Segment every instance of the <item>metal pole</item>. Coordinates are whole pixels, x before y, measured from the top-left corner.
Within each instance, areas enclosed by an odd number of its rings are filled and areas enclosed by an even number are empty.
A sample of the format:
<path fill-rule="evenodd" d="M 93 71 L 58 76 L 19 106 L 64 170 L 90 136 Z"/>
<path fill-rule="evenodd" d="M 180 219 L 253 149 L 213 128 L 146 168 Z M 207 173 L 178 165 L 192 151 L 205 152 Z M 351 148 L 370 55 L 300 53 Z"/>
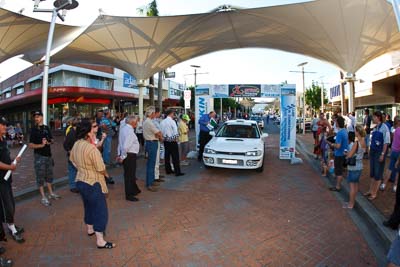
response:
<path fill-rule="evenodd" d="M 220 98 L 220 120 L 222 120 L 223 108 L 222 98 Z"/>
<path fill-rule="evenodd" d="M 163 93 L 163 79 L 162 81 L 163 75 L 163 71 L 160 71 L 158 74 L 158 106 L 161 113 L 163 109 L 162 107 Z M 168 86 L 167 87 L 168 89 Z"/>
<path fill-rule="evenodd" d="M 197 79 L 197 70 L 195 67 L 194 72 L 194 86 L 196 89 Z"/>
<path fill-rule="evenodd" d="M 304 70 L 304 66 L 302 66 L 302 73 L 303 89 L 303 134 L 307 133 L 306 132 L 305 127 L 305 112 L 306 114 L 305 105 L 305 85 Z"/>
<path fill-rule="evenodd" d="M 41 107 L 43 115 L 43 122 L 47 125 L 48 121 L 47 120 L 47 114 L 48 92 L 48 77 L 50 61 L 50 54 L 52 43 L 55 26 L 55 22 L 58 14 L 56 9 L 53 9 L 52 14 L 52 18 L 49 31 L 46 50 L 44 68 L 43 76 L 42 93 L 42 105 Z"/>
<path fill-rule="evenodd" d="M 323 81 L 321 81 L 322 85 L 321 92 L 321 111 L 323 114 L 324 110 L 324 85 Z"/>

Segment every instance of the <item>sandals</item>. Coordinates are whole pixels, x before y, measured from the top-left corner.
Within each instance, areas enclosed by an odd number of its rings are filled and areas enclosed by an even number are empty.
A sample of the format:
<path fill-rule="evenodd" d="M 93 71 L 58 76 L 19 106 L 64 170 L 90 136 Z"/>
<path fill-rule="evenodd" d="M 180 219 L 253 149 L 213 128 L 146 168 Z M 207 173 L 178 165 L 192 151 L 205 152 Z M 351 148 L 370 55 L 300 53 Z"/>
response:
<path fill-rule="evenodd" d="M 346 209 L 350 209 L 350 210 L 354 208 L 355 207 L 350 207 L 348 202 L 345 202 L 342 207 L 342 208 Z"/>
<path fill-rule="evenodd" d="M 88 236 L 94 236 L 95 234 L 95 232 L 91 232 L 93 233 L 87 233 Z"/>
<path fill-rule="evenodd" d="M 335 187 L 330 187 L 329 189 L 330 191 L 339 192 L 342 190 Z"/>
<path fill-rule="evenodd" d="M 371 194 L 370 192 L 367 192 L 363 193 L 363 197 L 364 196 L 368 197 L 372 195 Z"/>
<path fill-rule="evenodd" d="M 105 242 L 107 243 L 103 246 L 97 246 L 98 249 L 111 249 L 116 247 L 116 246 L 115 244 L 110 242 Z"/>
<path fill-rule="evenodd" d="M 368 200 L 370 200 L 371 201 L 376 199 L 377 198 L 376 194 L 375 196 L 370 195 L 368 198 Z"/>

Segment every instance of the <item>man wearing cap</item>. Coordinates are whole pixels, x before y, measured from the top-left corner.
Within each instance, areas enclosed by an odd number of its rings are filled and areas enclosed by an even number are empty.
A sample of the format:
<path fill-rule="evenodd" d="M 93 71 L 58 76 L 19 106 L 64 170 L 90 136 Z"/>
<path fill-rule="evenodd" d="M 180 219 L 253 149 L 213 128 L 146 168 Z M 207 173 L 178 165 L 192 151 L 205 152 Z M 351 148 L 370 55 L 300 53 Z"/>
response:
<path fill-rule="evenodd" d="M 51 206 L 49 199 L 58 199 L 61 197 L 54 193 L 52 188 L 53 176 L 53 166 L 54 162 L 52 158 L 51 150 L 50 146 L 53 142 L 53 138 L 49 127 L 43 123 L 43 115 L 41 111 L 35 111 L 33 114 L 35 124 L 33 128 L 31 128 L 31 132 L 30 136 L 29 147 L 34 150 L 34 166 L 36 177 L 36 181 L 40 191 L 41 197 L 42 195 L 41 203 L 46 206 Z M 49 194 L 47 198 L 44 192 L 44 184 L 46 183 Z"/>
<path fill-rule="evenodd" d="M 13 171 L 16 169 L 16 165 L 12 161 L 10 156 L 10 152 L 8 148 L 6 138 L 5 139 L 7 121 L 4 117 L 0 117 L 0 204 L 1 206 L 0 211 L 0 215 L 2 222 L 7 224 L 10 233 L 15 241 L 22 243 L 26 240 L 21 236 L 25 229 L 16 226 L 14 223 L 15 203 L 11 184 L 12 182 L 12 176 L 7 180 L 4 179 L 4 177 L 9 170 Z M 6 240 L 4 230 L 2 224 L 0 227 L 0 240 Z M 21 158 L 17 157 L 15 161 L 19 162 Z"/>
<path fill-rule="evenodd" d="M 188 124 L 190 120 L 190 117 L 186 114 L 182 114 L 178 124 L 179 139 L 178 137 L 179 145 L 179 153 L 181 157 L 181 165 L 189 165 L 189 163 L 187 160 L 187 154 L 189 151 L 189 139 L 188 135 L 189 131 Z"/>

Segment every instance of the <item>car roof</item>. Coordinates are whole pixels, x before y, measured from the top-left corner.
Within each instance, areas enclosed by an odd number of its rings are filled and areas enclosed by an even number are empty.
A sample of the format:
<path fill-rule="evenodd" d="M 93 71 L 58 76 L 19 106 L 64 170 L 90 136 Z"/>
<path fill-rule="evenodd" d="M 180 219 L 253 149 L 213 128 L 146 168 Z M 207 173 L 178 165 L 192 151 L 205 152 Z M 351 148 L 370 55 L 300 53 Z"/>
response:
<path fill-rule="evenodd" d="M 237 120 L 230 120 L 225 123 L 228 125 L 246 125 L 250 126 L 254 124 L 257 124 L 257 122 L 253 120 L 235 119 Z"/>

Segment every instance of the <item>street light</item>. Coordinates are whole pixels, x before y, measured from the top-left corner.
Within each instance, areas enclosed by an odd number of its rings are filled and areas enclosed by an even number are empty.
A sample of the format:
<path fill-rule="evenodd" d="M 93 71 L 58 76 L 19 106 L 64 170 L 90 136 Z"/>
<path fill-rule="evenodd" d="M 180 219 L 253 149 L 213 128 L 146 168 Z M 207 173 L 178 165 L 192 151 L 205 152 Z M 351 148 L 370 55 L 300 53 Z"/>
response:
<path fill-rule="evenodd" d="M 75 0 L 57 0 L 53 2 L 54 9 L 39 9 L 39 3 L 46 0 L 34 0 L 34 7 L 33 12 L 41 12 L 52 13 L 52 19 L 50 25 L 47 42 L 45 58 L 43 75 L 42 94 L 42 103 L 41 108 L 43 115 L 43 120 L 47 125 L 47 114 L 48 92 L 48 76 L 50 61 L 50 54 L 52 43 L 55 25 L 57 15 L 63 22 L 66 14 L 66 10 L 71 10 L 75 8 L 80 4 Z M 59 13 L 61 10 L 62 14 Z"/>
<path fill-rule="evenodd" d="M 197 68 L 201 68 L 201 66 L 197 65 L 190 65 L 190 67 L 194 68 L 194 86 L 196 89 L 197 79 L 196 81 L 197 77 Z"/>
<path fill-rule="evenodd" d="M 308 62 L 304 62 L 299 64 L 296 66 L 301 67 L 303 88 L 303 134 L 305 134 L 305 112 L 306 114 L 305 109 L 305 87 L 304 70 L 304 66 L 309 63 Z"/>

